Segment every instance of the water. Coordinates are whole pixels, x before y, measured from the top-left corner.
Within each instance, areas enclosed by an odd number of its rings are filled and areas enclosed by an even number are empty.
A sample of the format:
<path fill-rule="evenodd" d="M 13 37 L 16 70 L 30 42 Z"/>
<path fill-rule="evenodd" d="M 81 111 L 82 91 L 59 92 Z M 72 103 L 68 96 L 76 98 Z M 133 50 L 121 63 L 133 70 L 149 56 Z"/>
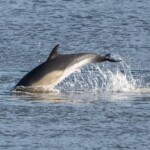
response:
<path fill-rule="evenodd" d="M 150 2 L 145 0 L 128 0 L 124 1 L 116 0 L 96 0 L 92 1 L 78 0 L 73 0 L 69 1 L 65 0 L 50 1 L 46 0 L 42 1 L 36 0 L 27 1 L 23 0 L 1 0 L 0 3 L 0 96 L 0 149 L 8 149 L 17 150 L 24 149 L 28 150 L 33 149 L 61 149 L 76 150 L 81 149 L 105 150 L 113 149 L 117 150 L 124 149 L 139 149 L 150 150 L 150 60 L 150 17 Z M 101 54 L 111 53 L 117 57 L 121 57 L 124 62 L 116 64 L 105 63 L 87 66 L 79 72 L 75 73 L 56 87 L 57 92 L 47 93 L 12 93 L 10 91 L 23 75 L 46 59 L 52 48 L 57 43 L 61 43 L 61 53 L 95 52 Z"/>

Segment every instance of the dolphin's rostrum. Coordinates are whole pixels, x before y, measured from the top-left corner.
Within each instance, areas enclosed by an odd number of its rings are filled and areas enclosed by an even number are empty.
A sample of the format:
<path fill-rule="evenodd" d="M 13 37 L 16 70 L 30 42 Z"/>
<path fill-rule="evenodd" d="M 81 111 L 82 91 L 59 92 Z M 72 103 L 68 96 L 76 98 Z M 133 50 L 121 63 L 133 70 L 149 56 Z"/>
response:
<path fill-rule="evenodd" d="M 65 78 L 78 69 L 87 64 L 93 63 L 107 61 L 114 62 L 118 62 L 121 60 L 116 60 L 110 57 L 110 54 L 104 55 L 106 56 L 101 56 L 95 53 L 86 53 L 70 54 L 66 54 L 64 55 L 59 53 L 58 49 L 59 45 L 59 44 L 54 47 L 47 60 L 43 63 L 38 66 L 25 75 L 17 84 L 15 87 L 15 89 L 16 89 L 21 86 L 24 87 L 32 87 L 51 86 L 52 88 L 54 87 Z"/>

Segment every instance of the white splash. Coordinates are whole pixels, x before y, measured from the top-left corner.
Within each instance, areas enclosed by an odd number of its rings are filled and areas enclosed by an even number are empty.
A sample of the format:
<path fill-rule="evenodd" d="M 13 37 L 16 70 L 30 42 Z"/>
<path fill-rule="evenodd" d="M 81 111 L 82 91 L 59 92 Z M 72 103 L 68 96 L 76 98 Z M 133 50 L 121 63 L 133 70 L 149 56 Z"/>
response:
<path fill-rule="evenodd" d="M 117 64 L 117 63 L 111 64 L 113 63 L 105 63 L 90 65 L 82 69 L 80 73 L 75 72 L 68 78 L 67 78 L 61 83 L 56 87 L 62 91 L 73 91 L 78 92 L 76 91 L 82 92 L 80 91 L 89 92 L 134 92 L 139 91 L 140 85 L 140 81 L 135 79 L 134 78 L 131 72 L 130 66 L 128 65 L 123 61 L 122 62 Z"/>
<path fill-rule="evenodd" d="M 129 79 L 128 76 L 129 78 L 129 76 L 125 74 L 122 73 L 118 70 L 114 73 L 110 71 L 108 73 L 108 81 L 106 87 L 106 91 L 119 92 L 130 92 L 131 90 L 135 90 L 137 88 L 137 84 L 135 79 L 134 78 L 130 78 L 132 77 L 131 75 Z"/>

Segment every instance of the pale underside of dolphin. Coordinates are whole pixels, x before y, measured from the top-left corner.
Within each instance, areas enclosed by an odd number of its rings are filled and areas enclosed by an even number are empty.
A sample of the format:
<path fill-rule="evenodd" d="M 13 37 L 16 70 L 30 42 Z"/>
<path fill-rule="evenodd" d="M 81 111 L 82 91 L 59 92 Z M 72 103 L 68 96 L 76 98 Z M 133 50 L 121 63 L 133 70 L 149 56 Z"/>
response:
<path fill-rule="evenodd" d="M 64 55 L 59 53 L 58 49 L 59 45 L 59 44 L 54 47 L 47 60 L 46 61 L 35 68 L 28 73 L 16 84 L 15 89 L 16 89 L 21 86 L 22 87 L 36 87 L 49 86 L 52 88 L 53 88 L 64 79 L 74 72 L 82 67 L 87 64 L 100 62 L 107 61 L 114 62 L 118 62 L 121 60 L 116 60 L 110 57 L 110 54 L 104 55 L 106 56 L 101 56 L 95 53 L 86 53 L 70 54 L 66 54 Z"/>

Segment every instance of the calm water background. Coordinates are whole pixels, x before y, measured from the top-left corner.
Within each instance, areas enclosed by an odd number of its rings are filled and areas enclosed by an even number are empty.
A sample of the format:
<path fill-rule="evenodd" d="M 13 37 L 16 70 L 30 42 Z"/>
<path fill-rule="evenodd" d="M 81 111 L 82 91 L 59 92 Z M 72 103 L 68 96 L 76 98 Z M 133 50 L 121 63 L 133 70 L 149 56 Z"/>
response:
<path fill-rule="evenodd" d="M 18 150 L 23 149 L 27 150 L 34 149 L 53 149 L 76 150 L 81 149 L 106 150 L 114 149 L 118 150 L 141 149 L 150 150 L 150 93 L 132 93 L 132 91 L 127 93 L 92 93 L 72 91 L 68 93 L 42 94 L 23 94 L 17 95 L 10 92 L 10 90 L 23 75 L 41 62 L 45 60 L 54 45 L 60 43 L 62 53 L 95 52 L 103 54 L 110 53 L 120 55 L 131 68 L 134 78 L 138 79 L 142 83 L 143 87 L 149 87 L 150 83 L 150 1 L 146 0 L 92 0 L 58 0 L 54 1 L 44 0 L 32 0 L 28 1 L 22 0 L 1 0 L 0 3 L 0 94 L 0 149 L 5 149 Z"/>

